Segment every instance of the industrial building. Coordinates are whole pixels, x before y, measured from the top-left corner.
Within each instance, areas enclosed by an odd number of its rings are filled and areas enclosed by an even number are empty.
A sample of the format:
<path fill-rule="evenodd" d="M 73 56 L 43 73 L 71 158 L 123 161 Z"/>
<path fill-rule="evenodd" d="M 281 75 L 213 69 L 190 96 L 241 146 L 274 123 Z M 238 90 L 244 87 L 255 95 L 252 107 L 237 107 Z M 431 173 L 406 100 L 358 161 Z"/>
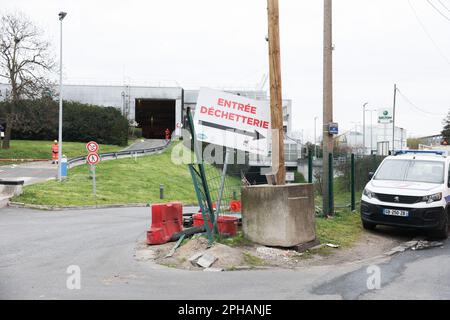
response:
<path fill-rule="evenodd" d="M 351 149 L 353 153 L 360 154 L 369 155 L 371 154 L 386 155 L 392 150 L 393 138 L 393 134 L 392 125 L 388 127 L 382 124 L 371 126 L 366 126 L 365 130 L 361 127 L 357 126 L 353 129 L 345 132 L 335 138 L 335 143 L 338 147 Z M 394 144 L 394 149 L 399 150 L 407 148 L 407 131 L 403 128 L 395 127 Z"/>
<path fill-rule="evenodd" d="M 185 89 L 181 87 L 165 87 L 118 85 L 87 85 L 67 84 L 63 86 L 64 100 L 115 108 L 119 109 L 129 120 L 133 124 L 142 129 L 143 137 L 149 139 L 163 139 L 165 129 L 169 129 L 176 137 L 181 135 L 181 127 L 186 127 L 186 111 L 189 106 L 194 113 L 199 90 Z M 286 137 L 285 143 L 286 161 L 287 166 L 295 167 L 302 147 L 295 141 Z M 283 100 L 283 125 L 286 136 L 290 136 L 292 125 L 292 100 Z M 225 91 L 258 100 L 268 100 L 267 92 L 263 90 L 235 89 Z M 266 157 L 250 156 L 250 165 L 255 166 L 270 165 L 270 159 Z M 0 84 L 0 101 L 7 99 L 9 87 L 7 84 Z"/>
<path fill-rule="evenodd" d="M 114 107 L 120 110 L 132 123 L 136 122 L 137 126 L 142 129 L 143 138 L 154 139 L 164 138 L 164 130 L 167 128 L 173 132 L 178 136 L 180 133 L 179 128 L 186 125 L 186 111 L 189 106 L 194 113 L 199 90 L 186 90 L 180 87 L 161 87 L 118 85 L 63 85 L 63 91 L 64 99 L 68 101 L 73 101 L 107 107 Z M 268 100 L 266 91 L 260 90 L 223 90 L 228 92 L 259 100 Z M 291 100 L 283 100 L 283 106 L 284 126 L 285 132 L 289 135 L 291 131 Z M 8 98 L 9 84 L 0 84 L 0 102 Z"/>

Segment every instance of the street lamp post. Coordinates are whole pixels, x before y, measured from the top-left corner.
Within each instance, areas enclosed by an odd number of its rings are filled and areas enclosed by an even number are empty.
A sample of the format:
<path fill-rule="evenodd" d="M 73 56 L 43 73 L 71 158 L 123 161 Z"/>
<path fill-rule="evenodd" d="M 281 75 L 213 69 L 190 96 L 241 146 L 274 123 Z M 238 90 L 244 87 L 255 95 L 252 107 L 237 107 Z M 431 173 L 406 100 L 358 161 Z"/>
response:
<path fill-rule="evenodd" d="M 68 14 L 65 12 L 61 12 L 57 15 L 59 16 L 60 24 L 60 68 L 59 73 L 60 79 L 59 106 L 59 119 L 58 142 L 58 181 L 62 181 L 61 169 L 62 151 L 62 116 L 63 108 L 62 110 L 63 100 L 62 77 L 62 22 L 65 17 Z"/>
<path fill-rule="evenodd" d="M 367 102 L 363 104 L 363 151 L 364 155 L 366 154 L 366 150 L 365 135 L 365 115 L 366 109 L 365 109 L 368 103 Z"/>
<path fill-rule="evenodd" d="M 316 130 L 316 122 L 318 118 L 317 115 L 314 119 L 314 155 L 317 160 L 317 147 Z"/>

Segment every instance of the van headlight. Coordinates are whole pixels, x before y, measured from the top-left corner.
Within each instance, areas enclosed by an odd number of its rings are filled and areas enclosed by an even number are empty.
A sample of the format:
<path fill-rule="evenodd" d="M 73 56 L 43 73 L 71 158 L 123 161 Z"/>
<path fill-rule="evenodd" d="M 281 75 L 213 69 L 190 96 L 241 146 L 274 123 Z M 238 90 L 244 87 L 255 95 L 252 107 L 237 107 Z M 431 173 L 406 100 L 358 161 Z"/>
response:
<path fill-rule="evenodd" d="M 432 195 L 426 196 L 425 195 L 422 199 L 423 202 L 430 203 L 437 201 L 440 201 L 442 198 L 442 193 L 437 193 Z"/>
<path fill-rule="evenodd" d="M 376 194 L 375 193 L 371 191 L 366 188 L 363 190 L 363 194 L 369 198 L 369 199 L 376 198 Z"/>

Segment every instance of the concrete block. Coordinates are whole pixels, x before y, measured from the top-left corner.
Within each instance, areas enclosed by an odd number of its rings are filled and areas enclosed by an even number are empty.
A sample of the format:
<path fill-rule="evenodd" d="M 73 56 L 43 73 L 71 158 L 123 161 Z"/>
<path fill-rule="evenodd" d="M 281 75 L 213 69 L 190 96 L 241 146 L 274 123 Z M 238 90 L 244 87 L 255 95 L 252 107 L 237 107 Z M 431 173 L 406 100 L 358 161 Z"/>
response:
<path fill-rule="evenodd" d="M 23 186 L 24 182 L 23 180 L 9 179 L 0 179 L 0 195 L 3 196 L 10 196 L 8 197 L 18 196 L 22 194 L 23 192 Z"/>
<path fill-rule="evenodd" d="M 315 227 L 315 212 L 313 188 L 313 184 L 288 184 L 286 185 L 267 185 L 245 186 L 242 189 L 242 219 L 243 231 L 246 237 L 250 240 L 267 246 L 282 247 L 293 247 L 316 240 Z"/>
<path fill-rule="evenodd" d="M 195 266 L 197 262 L 198 259 L 202 256 L 203 256 L 204 252 L 199 252 L 191 256 L 188 260 L 189 262 Z"/>
<path fill-rule="evenodd" d="M 208 268 L 214 264 L 214 263 L 217 259 L 216 257 L 209 253 L 205 253 L 198 259 L 197 263 L 200 267 L 207 268 Z"/>

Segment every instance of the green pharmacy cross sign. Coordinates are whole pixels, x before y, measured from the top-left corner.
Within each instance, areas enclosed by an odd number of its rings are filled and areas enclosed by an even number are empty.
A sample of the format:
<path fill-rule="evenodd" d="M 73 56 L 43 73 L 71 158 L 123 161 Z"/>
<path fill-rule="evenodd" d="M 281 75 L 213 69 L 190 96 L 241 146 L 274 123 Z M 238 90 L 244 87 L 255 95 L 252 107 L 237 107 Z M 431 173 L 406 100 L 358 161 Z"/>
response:
<path fill-rule="evenodd" d="M 390 108 L 383 108 L 378 110 L 378 123 L 382 124 L 386 124 L 393 123 L 393 110 Z"/>

